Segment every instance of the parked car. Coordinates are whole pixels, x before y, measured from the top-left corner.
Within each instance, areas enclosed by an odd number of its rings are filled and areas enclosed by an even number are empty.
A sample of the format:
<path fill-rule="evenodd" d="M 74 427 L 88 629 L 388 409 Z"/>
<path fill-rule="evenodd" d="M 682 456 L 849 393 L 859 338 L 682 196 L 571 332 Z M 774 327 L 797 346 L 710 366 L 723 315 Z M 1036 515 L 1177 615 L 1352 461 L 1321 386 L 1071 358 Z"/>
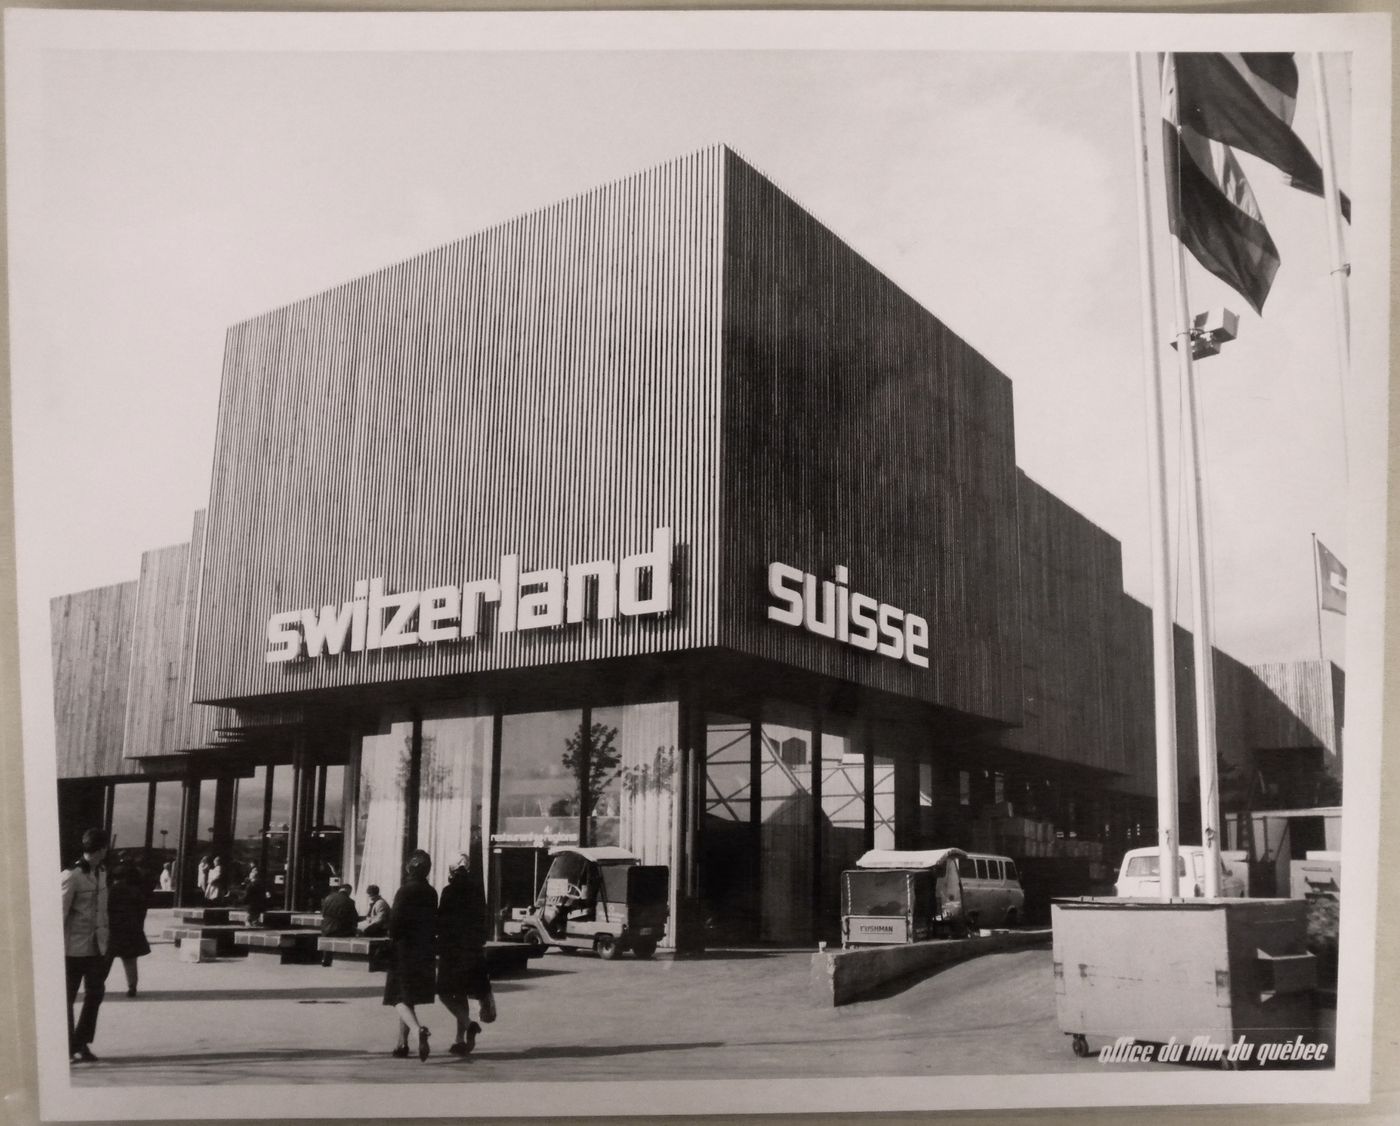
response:
<path fill-rule="evenodd" d="M 1123 858 L 1115 891 L 1116 897 L 1137 898 L 1157 898 L 1160 894 L 1160 855 L 1157 846 L 1129 850 Z M 1178 850 L 1178 894 L 1185 899 L 1204 896 L 1205 872 L 1205 849 L 1199 845 L 1181 845 Z M 1221 858 L 1220 895 L 1224 898 L 1242 898 L 1246 896 L 1247 885 L 1240 860 Z"/>
<path fill-rule="evenodd" d="M 962 865 L 962 888 L 964 912 L 970 927 L 1017 926 L 1023 917 L 1025 897 L 1014 861 L 1010 857 L 969 852 Z"/>

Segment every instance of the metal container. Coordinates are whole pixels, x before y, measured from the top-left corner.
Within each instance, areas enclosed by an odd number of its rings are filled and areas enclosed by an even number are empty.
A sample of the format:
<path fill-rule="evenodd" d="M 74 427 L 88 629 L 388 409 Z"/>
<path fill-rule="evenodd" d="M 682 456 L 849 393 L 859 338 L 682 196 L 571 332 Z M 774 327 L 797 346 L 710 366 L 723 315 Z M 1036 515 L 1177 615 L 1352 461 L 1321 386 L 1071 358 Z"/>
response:
<path fill-rule="evenodd" d="M 1232 1045 L 1242 1037 L 1250 1045 L 1317 1041 L 1314 1014 L 1315 962 L 1306 945 L 1306 904 L 1292 900 L 1206 899 L 1174 900 L 1087 898 L 1052 902 L 1054 980 L 1059 1028 L 1072 1037 L 1075 1054 L 1088 1055 L 1087 1037 L 1127 1038 L 1139 1043 Z"/>

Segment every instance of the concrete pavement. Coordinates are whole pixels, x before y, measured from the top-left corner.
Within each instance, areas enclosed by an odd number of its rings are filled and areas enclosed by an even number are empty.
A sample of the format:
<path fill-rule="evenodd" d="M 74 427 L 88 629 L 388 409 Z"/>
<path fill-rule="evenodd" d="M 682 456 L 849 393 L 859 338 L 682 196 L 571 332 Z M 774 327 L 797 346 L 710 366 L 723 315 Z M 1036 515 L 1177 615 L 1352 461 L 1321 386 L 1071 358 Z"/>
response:
<path fill-rule="evenodd" d="M 141 994 L 125 998 L 120 967 L 114 967 L 93 1048 L 101 1062 L 71 1067 L 74 1086 L 535 1081 L 1101 1072 L 1104 1065 L 1072 1056 L 1068 1039 L 1056 1028 L 1050 951 L 1037 949 L 990 954 L 839 1009 L 816 1007 L 808 997 L 811 950 L 747 950 L 693 960 L 615 961 L 550 952 L 522 978 L 497 982 L 499 1020 L 486 1028 L 472 1058 L 448 1056 L 453 1021 L 439 1003 L 419 1011 L 433 1033 L 430 1061 L 391 1059 L 396 1017 L 380 1003 L 384 977 L 361 968 L 281 965 L 261 955 L 197 964 L 181 962 L 169 943 L 157 943 L 141 961 Z"/>

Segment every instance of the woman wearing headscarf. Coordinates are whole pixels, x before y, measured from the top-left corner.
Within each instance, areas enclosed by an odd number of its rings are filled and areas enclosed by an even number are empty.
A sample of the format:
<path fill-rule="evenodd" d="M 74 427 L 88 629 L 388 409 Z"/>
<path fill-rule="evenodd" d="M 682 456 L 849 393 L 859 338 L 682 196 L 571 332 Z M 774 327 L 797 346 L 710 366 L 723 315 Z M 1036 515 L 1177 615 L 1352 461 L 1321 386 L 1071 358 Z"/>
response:
<path fill-rule="evenodd" d="M 391 1055 L 401 1059 L 409 1056 L 409 1034 L 417 1034 L 419 1059 L 425 1061 L 429 1055 L 429 1029 L 420 1024 L 414 1006 L 433 1003 L 435 995 L 435 942 L 438 893 L 426 882 L 432 863 L 426 851 L 415 850 L 404 866 L 404 882 L 396 893 L 390 910 L 388 929 L 390 952 L 383 1004 L 394 1006 L 399 1019 L 398 1042 Z"/>
<path fill-rule="evenodd" d="M 489 1023 L 495 1019 L 495 1006 L 486 969 L 484 946 L 487 936 L 487 915 L 483 885 L 467 854 L 461 854 L 453 864 L 440 898 L 437 921 L 438 950 L 437 991 L 440 1000 L 456 1019 L 456 1037 L 449 1050 L 452 1055 L 465 1056 L 473 1050 L 480 1025 L 470 1019 L 470 999 L 477 1000 L 481 1022 Z"/>
<path fill-rule="evenodd" d="M 147 906 L 144 877 L 138 869 L 132 866 L 122 866 L 113 875 L 107 897 L 109 937 L 108 956 L 121 961 L 127 985 L 127 997 L 136 997 L 138 985 L 138 958 L 150 954 L 151 948 L 145 933 Z"/>

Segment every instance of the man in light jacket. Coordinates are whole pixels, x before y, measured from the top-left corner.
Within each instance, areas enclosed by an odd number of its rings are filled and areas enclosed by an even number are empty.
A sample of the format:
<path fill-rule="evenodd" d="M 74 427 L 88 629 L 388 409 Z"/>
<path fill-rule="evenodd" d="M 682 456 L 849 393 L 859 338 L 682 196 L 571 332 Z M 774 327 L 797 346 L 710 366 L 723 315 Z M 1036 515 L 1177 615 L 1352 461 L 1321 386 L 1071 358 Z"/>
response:
<path fill-rule="evenodd" d="M 105 981 L 110 968 L 106 872 L 104 866 L 108 842 L 106 831 L 90 828 L 82 836 L 83 858 L 62 873 L 62 897 L 66 974 L 70 1062 L 90 1062 L 96 1059 L 89 1046 L 95 1035 L 98 1012 L 105 993 Z M 73 1022 L 73 1007 L 80 983 L 85 994 L 77 1024 Z"/>

